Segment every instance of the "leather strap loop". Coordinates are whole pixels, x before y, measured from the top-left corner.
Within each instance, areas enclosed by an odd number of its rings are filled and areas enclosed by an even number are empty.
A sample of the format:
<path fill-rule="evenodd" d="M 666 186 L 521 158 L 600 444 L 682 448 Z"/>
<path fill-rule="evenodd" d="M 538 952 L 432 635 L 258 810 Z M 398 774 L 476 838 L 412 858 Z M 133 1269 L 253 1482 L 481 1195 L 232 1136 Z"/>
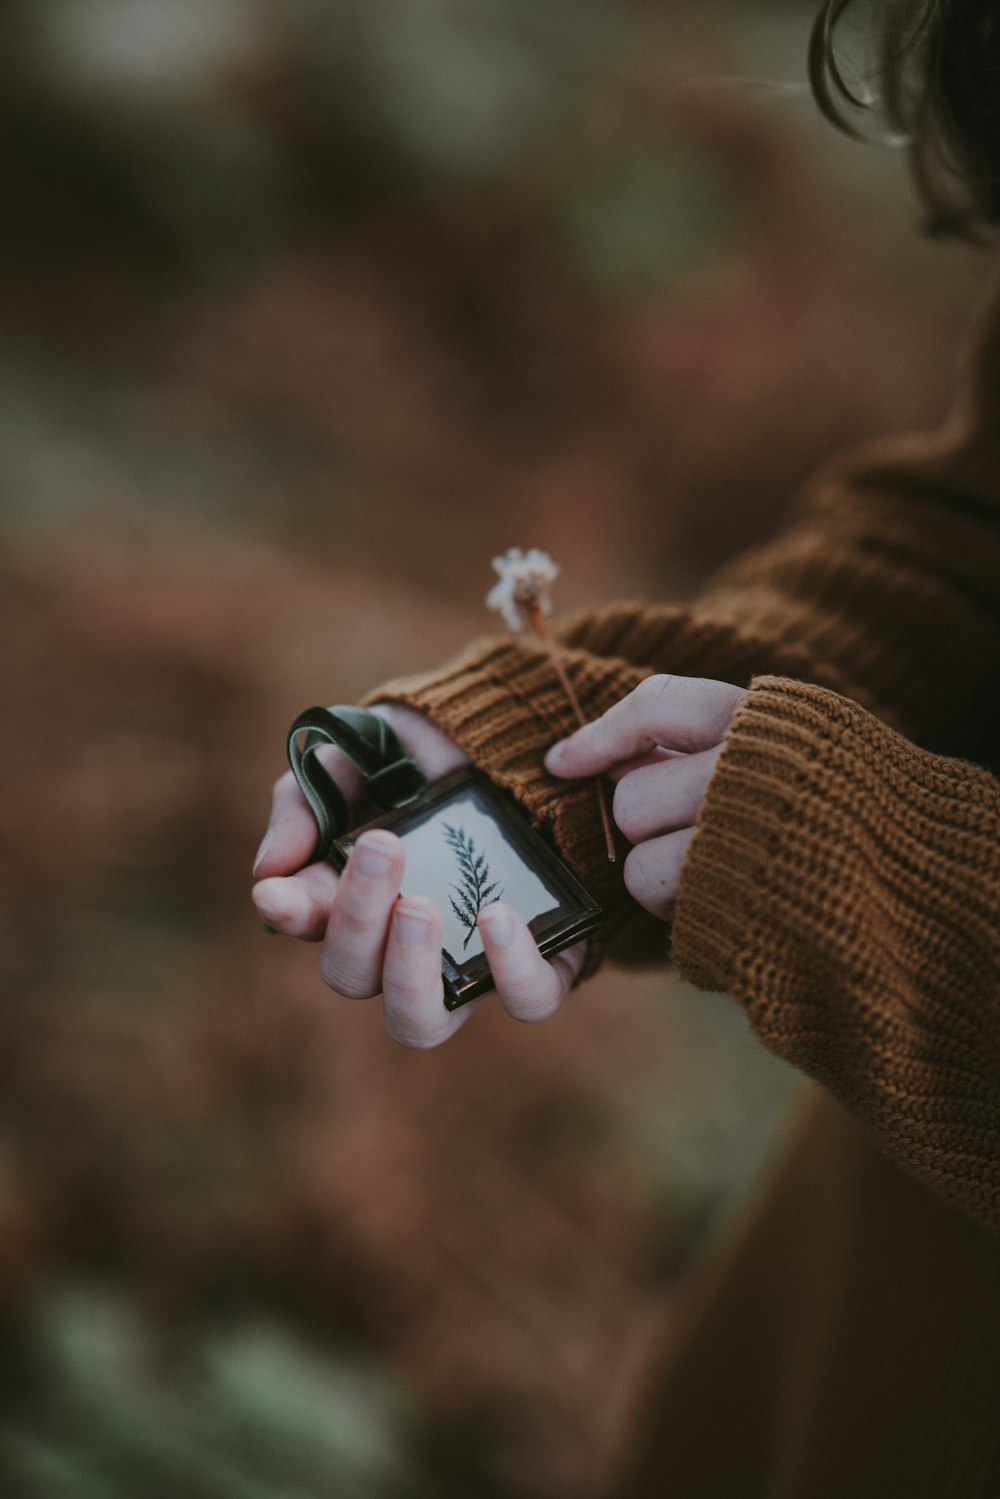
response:
<path fill-rule="evenodd" d="M 342 792 L 317 758 L 316 751 L 327 743 L 338 746 L 360 770 L 367 795 L 381 810 L 388 811 L 407 805 L 427 790 L 427 778 L 392 727 L 380 716 L 352 705 L 341 705 L 327 709 L 312 706 L 298 716 L 289 730 L 287 745 L 290 766 L 317 822 L 318 836 L 312 860 L 326 858 L 333 842 L 347 831 L 349 811 Z"/>
<path fill-rule="evenodd" d="M 368 794 L 375 804 L 386 809 L 403 806 L 423 793 L 427 786 L 427 779 L 411 757 L 406 757 L 386 766 L 367 781 Z"/>

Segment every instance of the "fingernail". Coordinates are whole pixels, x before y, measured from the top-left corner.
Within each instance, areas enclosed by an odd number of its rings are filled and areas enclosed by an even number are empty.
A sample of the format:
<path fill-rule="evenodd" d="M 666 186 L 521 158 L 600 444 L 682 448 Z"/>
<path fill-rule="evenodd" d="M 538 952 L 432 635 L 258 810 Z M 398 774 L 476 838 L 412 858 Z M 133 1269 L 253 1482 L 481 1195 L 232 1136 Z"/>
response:
<path fill-rule="evenodd" d="M 393 853 L 385 845 L 375 841 L 379 834 L 372 834 L 362 839 L 355 847 L 352 859 L 362 874 L 371 877 L 378 877 L 386 874 L 393 865 Z"/>
<path fill-rule="evenodd" d="M 254 860 L 253 869 L 253 874 L 256 875 L 259 867 L 263 861 L 272 838 L 273 829 L 269 828 L 266 833 L 260 845 Z"/>
<path fill-rule="evenodd" d="M 564 752 L 566 741 L 564 740 L 558 742 L 550 748 L 545 757 L 545 764 L 550 769 L 555 769 L 562 758 Z"/>
<path fill-rule="evenodd" d="M 430 928 L 430 922 L 428 917 L 416 911 L 398 907 L 394 916 L 394 927 L 402 943 L 409 946 L 419 946 L 425 944 Z"/>
<path fill-rule="evenodd" d="M 493 910 L 487 913 L 480 913 L 478 926 L 484 931 L 490 942 L 497 946 L 506 946 L 512 942 L 514 934 L 514 925 L 509 913 L 503 910 Z"/>

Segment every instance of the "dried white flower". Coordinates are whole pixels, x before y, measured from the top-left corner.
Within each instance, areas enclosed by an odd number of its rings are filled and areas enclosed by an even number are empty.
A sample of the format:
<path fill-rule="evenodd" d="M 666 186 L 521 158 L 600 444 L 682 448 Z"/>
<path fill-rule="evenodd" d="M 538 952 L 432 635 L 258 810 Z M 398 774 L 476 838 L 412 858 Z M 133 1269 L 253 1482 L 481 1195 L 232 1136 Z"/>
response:
<path fill-rule="evenodd" d="M 499 579 L 486 598 L 487 606 L 499 611 L 512 631 L 520 629 L 525 622 L 523 610 L 526 606 L 535 605 L 544 617 L 551 613 L 551 586 L 558 574 L 559 568 L 546 553 L 536 548 L 523 551 L 519 548 L 511 548 L 501 557 L 493 558 L 492 565 Z"/>
<path fill-rule="evenodd" d="M 560 570 L 547 554 L 536 548 L 525 551 L 512 547 L 501 557 L 493 558 L 492 565 L 499 579 L 487 596 L 486 605 L 500 612 L 511 629 L 516 631 L 526 624 L 530 626 L 546 651 L 578 724 L 583 725 L 586 721 L 575 690 L 544 619 L 552 612 L 551 587 Z M 597 798 L 609 861 L 616 861 L 616 850 L 604 786 L 600 779 L 595 782 Z"/>

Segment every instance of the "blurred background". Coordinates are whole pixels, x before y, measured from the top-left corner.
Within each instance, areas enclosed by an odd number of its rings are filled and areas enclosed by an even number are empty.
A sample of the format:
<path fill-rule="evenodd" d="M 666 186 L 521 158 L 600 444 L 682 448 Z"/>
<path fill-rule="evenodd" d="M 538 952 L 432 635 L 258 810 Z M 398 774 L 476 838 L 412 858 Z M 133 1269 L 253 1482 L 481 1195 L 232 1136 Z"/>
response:
<path fill-rule="evenodd" d="M 875 431 L 933 422 L 944 411 L 963 325 L 988 267 L 975 251 L 923 241 L 901 154 L 846 142 L 820 121 L 804 84 L 807 0 L 283 0 L 5 0 L 0 10 L 0 649 L 3 666 L 0 953 L 0 1491 L 11 1499 L 282 1499 L 292 1496 L 588 1496 L 600 1486 L 644 1359 L 697 1262 L 751 1193 L 795 1106 L 796 1078 L 759 1048 L 730 1000 L 688 992 L 665 972 L 601 975 L 544 1028 L 522 1028 L 487 1008 L 441 1053 L 408 1054 L 384 1040 L 377 1005 L 339 1003 L 318 982 L 315 950 L 263 936 L 248 903 L 249 874 L 289 721 L 306 703 L 349 701 L 386 676 L 433 665 L 484 629 L 490 557 L 511 545 L 545 547 L 562 564 L 561 608 L 635 595 L 683 599 L 727 555 L 774 530 L 808 471 L 837 447 Z"/>

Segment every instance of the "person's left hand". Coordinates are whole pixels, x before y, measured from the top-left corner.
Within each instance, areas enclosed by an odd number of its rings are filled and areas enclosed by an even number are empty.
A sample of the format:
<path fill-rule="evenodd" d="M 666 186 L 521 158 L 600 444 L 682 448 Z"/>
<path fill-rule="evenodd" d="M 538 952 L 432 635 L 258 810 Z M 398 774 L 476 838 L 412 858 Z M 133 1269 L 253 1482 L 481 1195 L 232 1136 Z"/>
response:
<path fill-rule="evenodd" d="M 584 726 L 549 751 L 545 763 L 551 774 L 572 779 L 606 774 L 616 785 L 613 803 L 614 821 L 633 847 L 624 864 L 624 881 L 631 896 L 652 915 L 664 918 L 678 893 L 682 867 L 709 784 L 734 716 L 747 693 L 725 682 L 660 674 L 648 677 L 600 718 Z"/>

